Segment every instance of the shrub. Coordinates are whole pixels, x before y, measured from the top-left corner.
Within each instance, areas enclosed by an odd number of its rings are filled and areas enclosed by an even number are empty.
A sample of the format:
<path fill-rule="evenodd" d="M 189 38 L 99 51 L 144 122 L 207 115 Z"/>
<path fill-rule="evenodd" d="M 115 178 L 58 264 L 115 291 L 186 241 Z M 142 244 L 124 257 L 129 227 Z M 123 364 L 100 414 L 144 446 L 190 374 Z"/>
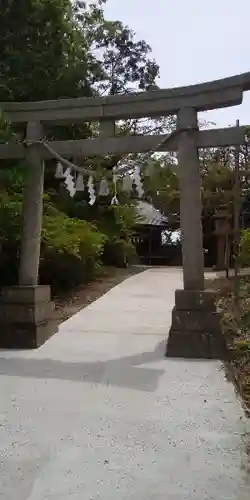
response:
<path fill-rule="evenodd" d="M 109 238 L 104 248 L 103 259 L 104 264 L 112 266 L 122 267 L 126 267 L 130 263 L 135 262 L 137 256 L 135 247 L 130 240 L 127 241 L 123 239 L 114 237 L 115 238 Z"/>
<path fill-rule="evenodd" d="M 124 205 L 112 206 L 108 207 L 107 212 L 106 221 L 109 223 L 102 222 L 101 226 L 107 235 L 107 239 L 104 250 L 103 259 L 104 264 L 122 267 L 136 260 L 136 249 L 132 242 L 132 237 L 136 223 L 137 217 L 134 205 Z"/>
<path fill-rule="evenodd" d="M 45 215 L 43 223 L 40 274 L 41 283 L 49 283 L 54 291 L 63 288 L 70 288 L 79 284 L 87 281 L 93 277 L 100 265 L 106 237 L 98 231 L 93 225 L 81 220 L 70 218 L 60 212 L 56 215 Z"/>
<path fill-rule="evenodd" d="M 107 238 L 91 224 L 77 219 L 70 218 L 50 206 L 43 219 L 40 271 L 40 282 L 52 285 L 53 292 L 63 288 L 69 288 L 89 280 L 94 274 L 100 265 L 105 242 Z M 9 196 L 6 192 L 1 194 L 0 199 L 0 275 L 1 285 L 17 284 L 21 218 L 21 199 L 20 195 Z"/>

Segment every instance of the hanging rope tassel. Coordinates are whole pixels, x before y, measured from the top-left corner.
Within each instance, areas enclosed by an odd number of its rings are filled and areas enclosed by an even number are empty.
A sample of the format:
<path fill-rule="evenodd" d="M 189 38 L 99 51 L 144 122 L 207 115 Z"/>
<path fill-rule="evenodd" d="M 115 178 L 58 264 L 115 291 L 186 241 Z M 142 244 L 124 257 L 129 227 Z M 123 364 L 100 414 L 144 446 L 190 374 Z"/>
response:
<path fill-rule="evenodd" d="M 114 195 L 111 200 L 111 205 L 119 205 L 119 202 L 117 196 L 117 180 L 115 172 L 115 167 L 113 170 L 113 179 L 114 191 Z"/>
<path fill-rule="evenodd" d="M 76 190 L 75 185 L 74 178 L 72 175 L 70 167 L 69 169 L 68 167 L 65 173 L 65 178 L 64 182 L 65 186 L 71 197 L 74 197 Z"/>
<path fill-rule="evenodd" d="M 109 188 L 107 180 L 104 178 L 102 179 L 101 179 L 100 183 L 99 192 L 99 196 L 108 196 L 109 194 Z"/>
<path fill-rule="evenodd" d="M 79 173 L 78 174 L 76 180 L 75 187 L 77 192 L 83 192 L 85 191 L 85 187 L 83 179 L 83 175 Z"/>
<path fill-rule="evenodd" d="M 56 167 L 55 178 L 58 179 L 65 179 L 65 175 L 63 171 L 63 168 L 61 162 L 58 162 Z"/>
<path fill-rule="evenodd" d="M 89 205 L 93 206 L 96 200 L 96 196 L 94 187 L 93 178 L 92 176 L 89 176 L 88 182 L 87 186 L 88 185 L 89 200 Z"/>

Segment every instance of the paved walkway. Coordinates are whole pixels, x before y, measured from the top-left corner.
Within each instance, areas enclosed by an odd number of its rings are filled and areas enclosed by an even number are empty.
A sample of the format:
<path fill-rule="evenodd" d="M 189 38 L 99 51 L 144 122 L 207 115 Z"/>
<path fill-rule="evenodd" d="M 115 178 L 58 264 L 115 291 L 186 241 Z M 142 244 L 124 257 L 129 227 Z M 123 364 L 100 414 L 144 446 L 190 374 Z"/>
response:
<path fill-rule="evenodd" d="M 0 498 L 6 500 L 151 500 L 250 500 L 249 466 L 246 452 L 248 424 L 244 418 L 240 403 L 236 399 L 233 387 L 225 378 L 220 362 L 192 361 L 164 359 L 165 343 L 170 322 L 174 289 L 181 286 L 181 276 L 178 270 L 157 269 L 146 271 L 128 280 L 63 324 L 59 333 L 38 350 L 33 352 L 0 351 L 0 449 L 1 463 Z"/>

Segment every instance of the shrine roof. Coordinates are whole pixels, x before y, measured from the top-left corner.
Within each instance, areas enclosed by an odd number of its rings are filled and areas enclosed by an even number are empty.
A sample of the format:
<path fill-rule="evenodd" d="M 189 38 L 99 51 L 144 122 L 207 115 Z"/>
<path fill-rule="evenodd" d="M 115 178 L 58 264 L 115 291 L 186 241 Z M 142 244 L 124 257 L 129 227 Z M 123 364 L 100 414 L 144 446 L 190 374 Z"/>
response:
<path fill-rule="evenodd" d="M 145 201 L 140 200 L 137 204 L 137 211 L 139 218 L 137 224 L 140 225 L 162 226 L 167 226 L 168 224 L 168 218 L 164 215 L 157 209 L 151 204 Z"/>

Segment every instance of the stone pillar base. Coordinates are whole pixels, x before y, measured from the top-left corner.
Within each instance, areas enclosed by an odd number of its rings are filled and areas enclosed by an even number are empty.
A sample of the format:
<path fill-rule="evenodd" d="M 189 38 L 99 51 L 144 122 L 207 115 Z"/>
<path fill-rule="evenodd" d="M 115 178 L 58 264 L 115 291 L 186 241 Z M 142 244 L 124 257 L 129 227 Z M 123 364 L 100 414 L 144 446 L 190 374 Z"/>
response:
<path fill-rule="evenodd" d="M 0 348 L 11 349 L 32 349 L 37 348 L 46 342 L 57 330 L 56 323 L 52 318 L 52 313 L 55 305 L 51 302 L 50 286 L 16 286 L 2 289 L 0 304 Z"/>
<path fill-rule="evenodd" d="M 200 359 L 225 359 L 226 351 L 226 344 L 222 332 L 220 321 L 220 315 L 216 312 L 215 297 L 214 292 L 204 291 L 176 290 L 175 295 L 175 306 L 172 312 L 172 324 L 170 329 L 166 352 L 166 356 L 171 357 L 193 358 Z"/>

